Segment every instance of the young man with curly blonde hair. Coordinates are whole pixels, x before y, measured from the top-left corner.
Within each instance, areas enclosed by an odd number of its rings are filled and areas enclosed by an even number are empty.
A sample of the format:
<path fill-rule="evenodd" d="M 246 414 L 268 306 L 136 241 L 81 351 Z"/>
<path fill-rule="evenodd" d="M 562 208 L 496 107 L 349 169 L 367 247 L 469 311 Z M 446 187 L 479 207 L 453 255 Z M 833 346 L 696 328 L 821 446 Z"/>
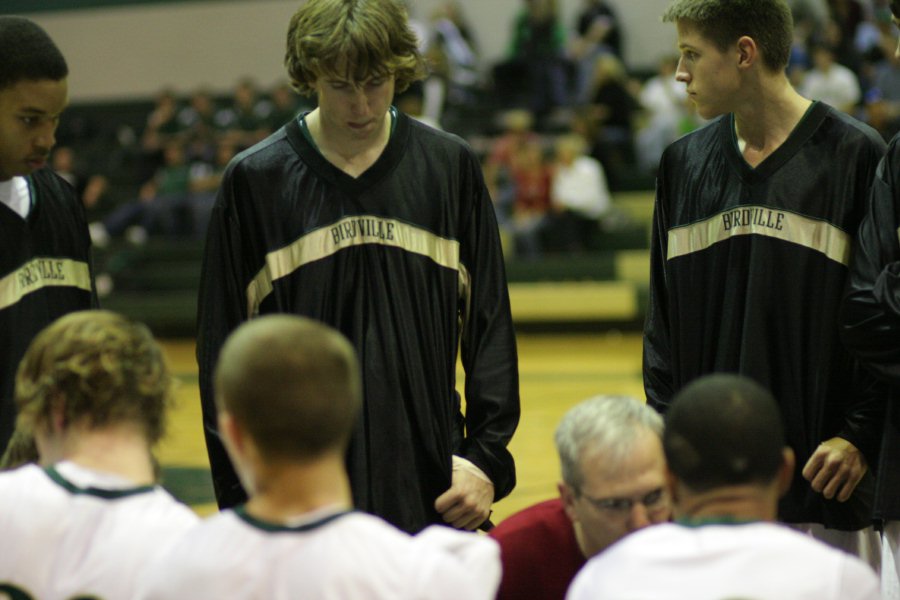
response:
<path fill-rule="evenodd" d="M 0 475 L 0 535 L 5 549 L 0 554 L 0 590 L 15 598 L 134 597 L 137 579 L 147 562 L 198 521 L 196 515 L 156 484 L 156 464 L 150 451 L 163 435 L 165 414 L 171 402 L 171 381 L 161 350 L 146 327 L 108 311 L 79 311 L 58 319 L 35 337 L 22 360 L 16 377 L 16 401 L 19 409 L 18 430 L 34 437 L 41 465 L 31 463 Z"/>
<path fill-rule="evenodd" d="M 425 66 L 399 0 L 311 0 L 300 7 L 289 25 L 285 63 L 296 90 L 317 96 L 317 108 L 296 118 L 264 141 L 236 157 L 225 174 L 209 228 L 199 303 L 198 353 L 205 431 L 218 501 L 225 508 L 247 498 L 224 451 L 217 427 L 212 371 L 226 335 L 244 321 L 258 315 L 283 312 L 304 315 L 333 326 L 349 338 L 362 364 L 363 408 L 352 435 L 346 457 L 355 505 L 413 533 L 437 521 L 470 530 L 486 523 L 492 502 L 506 496 L 516 483 L 513 460 L 506 447 L 518 423 L 519 407 L 516 349 L 497 225 L 477 157 L 458 137 L 430 129 L 392 107 L 393 96 L 424 75 Z M 456 387 L 457 352 L 465 369 L 465 416 Z"/>

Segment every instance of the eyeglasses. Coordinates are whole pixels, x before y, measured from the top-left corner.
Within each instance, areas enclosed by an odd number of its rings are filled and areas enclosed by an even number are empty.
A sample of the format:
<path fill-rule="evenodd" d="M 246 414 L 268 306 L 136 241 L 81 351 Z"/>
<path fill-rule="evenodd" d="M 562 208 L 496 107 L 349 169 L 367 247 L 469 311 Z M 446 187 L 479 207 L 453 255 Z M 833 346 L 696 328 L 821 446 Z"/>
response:
<path fill-rule="evenodd" d="M 636 504 L 641 504 L 650 512 L 658 511 L 666 507 L 668 503 L 668 496 L 665 489 L 660 487 L 639 498 L 593 498 L 583 494 L 579 494 L 597 509 L 601 511 L 620 514 L 626 514 L 630 512 Z"/>

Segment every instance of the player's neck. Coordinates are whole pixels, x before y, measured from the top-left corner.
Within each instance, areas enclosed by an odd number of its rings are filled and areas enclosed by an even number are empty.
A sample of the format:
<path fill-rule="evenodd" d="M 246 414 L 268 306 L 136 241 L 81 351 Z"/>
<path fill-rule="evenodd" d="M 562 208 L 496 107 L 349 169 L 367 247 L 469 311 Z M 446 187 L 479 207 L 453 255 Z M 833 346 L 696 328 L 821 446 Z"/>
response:
<path fill-rule="evenodd" d="M 777 516 L 777 490 L 754 485 L 740 485 L 716 489 L 703 493 L 689 492 L 683 489 L 679 492 L 674 512 L 677 519 L 696 521 L 713 520 L 725 518 L 742 521 L 774 521 Z"/>
<path fill-rule="evenodd" d="M 155 470 L 148 442 L 139 428 L 128 425 L 121 425 L 94 429 L 83 427 L 70 427 L 61 437 L 59 443 L 46 451 L 42 448 L 41 463 L 48 464 L 66 460 L 88 469 L 121 477 L 133 483 L 137 486 L 154 484 L 156 480 Z"/>
<path fill-rule="evenodd" d="M 349 482 L 345 470 L 343 456 L 331 455 L 314 462 L 302 463 L 289 463 L 285 462 L 263 465 L 254 469 L 253 493 L 246 505 L 246 510 L 251 516 L 274 523 L 288 523 L 300 516 L 323 508 L 336 506 L 348 509 L 352 508 L 352 499 Z"/>
<path fill-rule="evenodd" d="M 806 113 L 812 102 L 799 95 L 791 86 L 786 77 L 782 76 L 776 77 L 768 76 L 768 78 L 751 84 L 753 90 L 734 112 L 736 133 L 743 156 L 751 166 L 756 166 L 780 147 L 787 139 Z"/>
<path fill-rule="evenodd" d="M 319 109 L 315 109 L 306 116 L 306 120 L 309 131 L 321 154 L 331 163 L 352 177 L 358 177 L 376 162 L 389 142 L 391 130 L 391 117 L 390 112 L 386 113 L 377 131 L 370 136 L 360 137 L 349 135 L 342 131 L 330 128 L 327 122 L 320 118 Z"/>

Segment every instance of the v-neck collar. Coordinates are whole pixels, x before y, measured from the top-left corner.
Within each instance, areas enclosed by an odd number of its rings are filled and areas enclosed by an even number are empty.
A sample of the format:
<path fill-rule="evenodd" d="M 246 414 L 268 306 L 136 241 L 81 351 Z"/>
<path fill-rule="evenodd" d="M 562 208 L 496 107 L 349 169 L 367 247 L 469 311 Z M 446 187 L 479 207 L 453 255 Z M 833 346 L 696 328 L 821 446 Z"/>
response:
<path fill-rule="evenodd" d="M 402 156 L 406 146 L 410 131 L 409 118 L 397 110 L 392 123 L 392 132 L 387 144 L 378 158 L 367 170 L 357 177 L 349 175 L 328 161 L 320 152 L 313 142 L 304 135 L 300 122 L 307 112 L 290 121 L 286 126 L 286 134 L 288 141 L 304 162 L 320 176 L 346 193 L 353 195 L 358 195 L 371 187 L 389 173 Z"/>
<path fill-rule="evenodd" d="M 815 100 L 784 142 L 771 154 L 755 167 L 750 166 L 739 150 L 735 130 L 734 114 L 730 113 L 719 121 L 720 139 L 728 159 L 744 180 L 750 183 L 754 183 L 765 180 L 776 172 L 791 159 L 816 131 L 829 112 L 828 105 Z"/>

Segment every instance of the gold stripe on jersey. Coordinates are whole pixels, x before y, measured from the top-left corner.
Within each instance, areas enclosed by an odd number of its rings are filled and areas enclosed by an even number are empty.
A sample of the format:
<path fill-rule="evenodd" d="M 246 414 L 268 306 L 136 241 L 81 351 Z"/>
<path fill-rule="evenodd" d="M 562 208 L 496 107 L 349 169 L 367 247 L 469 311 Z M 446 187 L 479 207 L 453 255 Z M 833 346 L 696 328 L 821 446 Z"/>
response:
<path fill-rule="evenodd" d="M 287 246 L 268 253 L 265 259 L 265 265 L 248 285 L 246 290 L 249 316 L 256 315 L 262 302 L 272 291 L 274 281 L 289 275 L 305 265 L 333 255 L 341 250 L 355 246 L 374 244 L 394 247 L 429 258 L 440 266 L 459 271 L 459 243 L 454 240 L 443 238 L 425 230 L 401 221 L 373 216 L 362 215 L 346 218 L 306 234 Z"/>
<path fill-rule="evenodd" d="M 86 262 L 69 259 L 53 258 L 34 258 L 0 280 L 0 310 L 7 308 L 17 303 L 26 295 L 44 288 L 53 286 L 74 287 L 90 292 L 92 288 L 89 268 Z"/>
<path fill-rule="evenodd" d="M 851 239 L 847 233 L 825 221 L 766 206 L 741 206 L 718 214 L 702 221 L 670 229 L 668 233 L 668 260 L 704 250 L 719 242 L 741 235 L 762 235 L 797 244 L 822 253 L 828 258 L 843 265 L 848 265 Z"/>

